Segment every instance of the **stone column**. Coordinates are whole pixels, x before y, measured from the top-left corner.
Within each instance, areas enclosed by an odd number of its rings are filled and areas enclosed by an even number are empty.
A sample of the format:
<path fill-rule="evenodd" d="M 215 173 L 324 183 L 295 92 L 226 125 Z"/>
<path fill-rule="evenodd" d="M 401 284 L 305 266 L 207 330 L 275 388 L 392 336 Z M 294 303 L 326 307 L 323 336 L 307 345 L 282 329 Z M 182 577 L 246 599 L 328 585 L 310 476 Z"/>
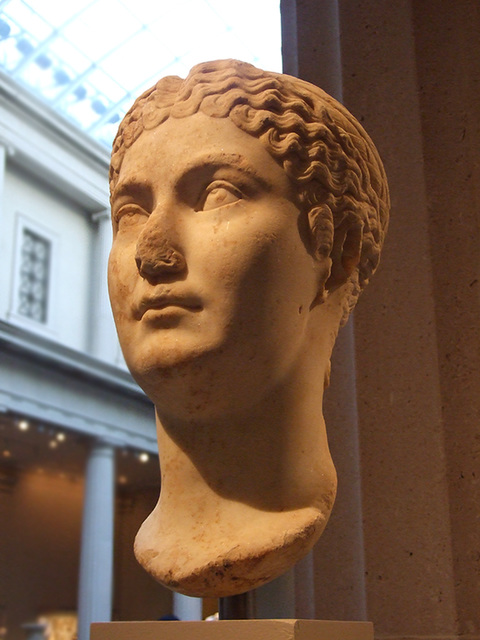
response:
<path fill-rule="evenodd" d="M 0 141 L 0 194 L 3 196 L 6 161 L 8 153 L 6 146 Z M 0 217 L 2 213 L 0 210 Z"/>
<path fill-rule="evenodd" d="M 339 478 L 337 498 L 331 519 L 310 560 L 305 560 L 296 570 L 297 615 L 354 620 L 362 620 L 366 617 L 362 509 L 362 499 L 360 487 L 360 465 L 357 400 L 356 393 L 354 322 L 352 317 L 347 325 L 341 330 L 332 356 L 332 385 L 326 393 L 324 410 L 330 446 Z M 339 101 L 343 100 L 342 59 L 338 0 L 323 0 L 317 3 L 300 0 L 281 0 L 284 71 L 306 80 L 322 88 Z"/>
<path fill-rule="evenodd" d="M 338 0 L 324 0 L 320 2 L 300 0 L 281 0 L 282 26 L 282 53 L 284 73 L 301 78 L 323 88 L 327 93 L 342 101 L 342 73 Z"/>
<path fill-rule="evenodd" d="M 10 303 L 10 288 L 11 284 L 10 280 L 13 276 L 10 265 L 5 264 L 5 256 L 9 255 L 8 247 L 12 244 L 14 236 L 9 233 L 5 233 L 5 219 L 4 204 L 5 200 L 4 191 L 6 166 L 8 157 L 13 155 L 13 149 L 8 147 L 4 143 L 0 141 L 0 219 L 1 227 L 3 231 L 0 235 L 0 254 L 1 258 L 0 279 L 0 316 L 5 319 Z"/>
<path fill-rule="evenodd" d="M 91 313 L 89 319 L 89 341 L 88 348 L 91 354 L 100 359 L 111 363 L 115 362 L 119 351 L 117 337 L 108 296 L 107 279 L 107 263 L 112 240 L 112 234 L 109 209 L 93 214 L 92 220 L 96 227 L 95 242 L 93 243 L 91 263 Z"/>
<path fill-rule="evenodd" d="M 361 463 L 360 459 L 355 346 L 354 331 L 354 317 L 350 317 L 346 326 L 341 329 L 336 343 L 332 360 L 332 370 L 331 385 L 325 395 L 325 415 L 330 448 L 338 476 L 337 498 L 330 520 L 322 537 L 314 550 L 314 564 L 316 607 L 316 617 L 344 620 L 365 620 L 367 616 L 365 574 L 363 520 L 363 506 L 361 488 Z"/>
<path fill-rule="evenodd" d="M 87 463 L 81 548 L 78 610 L 79 622 L 78 640 L 89 640 L 90 623 L 107 621 L 111 619 L 113 575 L 114 499 L 114 480 L 115 450 L 113 446 L 99 440 L 93 446 Z"/>

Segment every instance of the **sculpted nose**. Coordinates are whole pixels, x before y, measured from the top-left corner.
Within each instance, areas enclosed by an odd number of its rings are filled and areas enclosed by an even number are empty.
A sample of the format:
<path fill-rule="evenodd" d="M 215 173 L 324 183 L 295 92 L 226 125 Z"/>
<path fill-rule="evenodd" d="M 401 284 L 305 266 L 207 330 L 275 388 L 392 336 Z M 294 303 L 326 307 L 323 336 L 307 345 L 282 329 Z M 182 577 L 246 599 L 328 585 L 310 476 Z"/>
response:
<path fill-rule="evenodd" d="M 185 269 L 186 263 L 184 256 L 177 249 L 173 247 L 171 241 L 165 237 L 165 232 L 157 228 L 153 230 L 145 230 L 138 240 L 136 248 L 135 260 L 140 275 L 144 278 L 153 277 L 168 273 L 178 273 Z"/>

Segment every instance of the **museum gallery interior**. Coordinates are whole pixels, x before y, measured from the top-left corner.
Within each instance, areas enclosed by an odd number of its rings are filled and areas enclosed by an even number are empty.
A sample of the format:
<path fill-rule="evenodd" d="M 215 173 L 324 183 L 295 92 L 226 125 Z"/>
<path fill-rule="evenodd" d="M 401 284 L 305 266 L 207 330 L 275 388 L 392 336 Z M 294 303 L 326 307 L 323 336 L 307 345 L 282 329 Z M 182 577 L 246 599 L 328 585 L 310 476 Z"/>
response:
<path fill-rule="evenodd" d="M 313 550 L 281 577 L 256 590 L 256 618 L 297 618 L 372 622 L 378 639 L 433 638 L 480 640 L 480 158 L 480 5 L 474 0 L 398 0 L 282 0 L 279 24 L 268 21 L 260 6 L 237 7 L 229 20 L 244 24 L 250 49 L 277 26 L 282 54 L 263 61 L 254 51 L 209 49 L 205 57 L 149 68 L 144 89 L 171 72 L 184 78 L 193 64 L 209 59 L 234 57 L 311 82 L 344 104 L 369 133 L 383 161 L 390 189 L 391 219 L 378 271 L 339 335 L 333 352 L 331 380 L 323 404 L 330 448 L 338 477 L 337 497 L 328 525 Z M 109 93 L 114 71 L 99 68 L 108 57 L 98 44 L 103 39 L 110 53 L 128 40 L 123 1 L 107 3 L 108 22 L 96 23 L 90 37 L 98 49 L 75 75 L 73 57 L 63 64 L 73 40 L 73 18 L 101 3 L 75 2 L 64 16 L 48 17 L 34 0 L 0 1 L 0 403 L 0 639 L 23 640 L 46 628 L 47 640 L 74 639 L 78 620 L 82 640 L 91 621 L 161 620 L 173 614 L 183 620 L 200 620 L 218 611 L 215 598 L 189 598 L 159 585 L 137 564 L 132 550 L 135 534 L 158 500 L 160 481 L 153 405 L 129 374 L 118 343 L 107 293 L 106 272 L 111 239 L 108 173 L 113 135 L 136 94 L 115 78 L 116 95 Z M 142 62 L 129 63 L 139 48 L 130 47 L 124 77 L 135 75 Z M 153 38 L 136 13 L 130 16 L 131 30 Z M 214 3 L 191 0 L 192 10 L 209 11 Z M 194 42 L 196 30 L 179 25 Z M 107 73 L 95 84 L 92 71 Z M 219 13 L 209 16 L 212 30 Z"/>

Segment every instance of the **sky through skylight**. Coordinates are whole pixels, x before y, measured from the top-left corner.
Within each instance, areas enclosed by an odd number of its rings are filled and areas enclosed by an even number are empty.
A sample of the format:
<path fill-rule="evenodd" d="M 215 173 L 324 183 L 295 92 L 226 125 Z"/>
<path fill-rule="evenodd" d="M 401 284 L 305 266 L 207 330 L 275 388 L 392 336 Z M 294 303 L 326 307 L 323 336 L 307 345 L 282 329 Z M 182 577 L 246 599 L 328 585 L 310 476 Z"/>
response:
<path fill-rule="evenodd" d="M 281 34 L 279 0 L 193 0 L 0 0 L 0 72 L 6 73 L 39 96 L 64 117 L 73 122 L 103 144 L 109 147 L 121 119 L 136 97 L 165 74 L 185 77 L 191 67 L 198 62 L 224 58 L 237 58 L 271 71 L 281 71 Z"/>

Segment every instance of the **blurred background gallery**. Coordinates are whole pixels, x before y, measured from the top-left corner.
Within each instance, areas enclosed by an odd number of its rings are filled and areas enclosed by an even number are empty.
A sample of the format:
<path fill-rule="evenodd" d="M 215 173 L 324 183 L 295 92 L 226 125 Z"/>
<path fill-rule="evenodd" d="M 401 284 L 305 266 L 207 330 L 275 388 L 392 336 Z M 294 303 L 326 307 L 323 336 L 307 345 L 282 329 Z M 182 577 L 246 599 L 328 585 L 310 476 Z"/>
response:
<path fill-rule="evenodd" d="M 105 277 L 110 238 L 107 181 L 110 147 L 120 120 L 135 98 L 163 75 L 185 76 L 193 64 L 212 59 L 235 57 L 274 71 L 281 71 L 281 36 L 279 0 L 243 0 L 241 12 L 232 0 L 1 0 L 0 5 L 0 195 L 2 227 L 0 251 L 0 638 L 19 640 L 44 637 L 50 640 L 73 640 L 77 633 L 78 611 L 92 590 L 106 595 L 113 620 L 177 618 L 198 619 L 214 613 L 217 603 L 171 595 L 137 566 L 132 552 L 133 536 L 159 496 L 159 476 L 152 406 L 127 373 L 118 345 L 109 308 Z M 95 565 L 99 543 L 114 560 Z"/>

